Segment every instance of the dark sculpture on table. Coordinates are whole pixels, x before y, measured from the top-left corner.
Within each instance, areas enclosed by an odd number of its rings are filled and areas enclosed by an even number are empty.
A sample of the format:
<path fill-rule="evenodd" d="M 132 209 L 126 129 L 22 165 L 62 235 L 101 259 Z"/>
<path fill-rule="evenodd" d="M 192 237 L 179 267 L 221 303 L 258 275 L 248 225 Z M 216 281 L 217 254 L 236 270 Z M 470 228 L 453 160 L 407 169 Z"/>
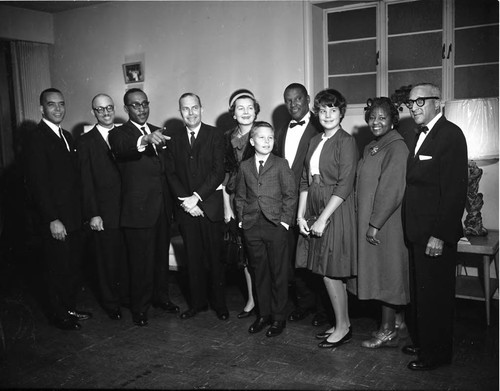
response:
<path fill-rule="evenodd" d="M 465 229 L 465 235 L 476 236 L 486 236 L 489 232 L 483 227 L 482 220 L 481 209 L 484 203 L 483 200 L 483 194 L 478 192 L 479 182 L 482 176 L 483 170 L 477 166 L 476 162 L 470 159 L 468 167 L 469 169 L 468 188 L 466 206 L 467 215 L 464 223 Z"/>

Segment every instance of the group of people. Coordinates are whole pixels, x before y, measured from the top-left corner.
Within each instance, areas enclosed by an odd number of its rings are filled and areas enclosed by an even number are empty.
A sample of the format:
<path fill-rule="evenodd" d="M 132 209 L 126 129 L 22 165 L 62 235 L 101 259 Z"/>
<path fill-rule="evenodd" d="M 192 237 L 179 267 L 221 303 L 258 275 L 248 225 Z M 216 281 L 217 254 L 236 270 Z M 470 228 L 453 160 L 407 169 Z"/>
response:
<path fill-rule="evenodd" d="M 261 107 L 251 91 L 244 89 L 234 91 L 229 100 L 229 112 L 235 120 L 235 127 L 224 132 L 203 123 L 201 98 L 192 92 L 179 97 L 179 109 L 184 125 L 176 129 L 159 128 L 148 123 L 149 101 L 143 90 L 132 88 L 122 98 L 129 121 L 121 126 L 114 126 L 115 108 L 112 98 L 102 93 L 93 98 L 91 106 L 98 123 L 74 143 L 71 135 L 60 127 L 65 115 L 64 97 L 58 89 L 47 89 L 40 94 L 42 119 L 28 145 L 26 184 L 39 213 L 49 274 L 49 293 L 54 325 L 64 330 L 75 330 L 92 314 L 75 309 L 82 238 L 81 221 L 88 222 L 96 251 L 101 304 L 111 319 L 121 319 L 120 296 L 121 271 L 124 260 L 128 258 L 130 307 L 134 324 L 145 327 L 151 304 L 173 314 L 181 311 L 170 299 L 168 285 L 168 251 L 172 218 L 177 222 L 184 244 L 186 269 L 189 283 L 188 309 L 179 314 L 181 319 L 191 318 L 211 307 L 221 321 L 229 318 L 225 297 L 225 269 L 222 259 L 224 229 L 232 229 L 244 244 L 245 260 L 243 267 L 247 289 L 247 301 L 237 318 L 256 316 L 248 331 L 253 334 L 267 328 L 266 337 L 280 336 L 288 321 L 294 322 L 314 313 L 313 324 L 332 326 L 317 335 L 319 348 L 335 348 L 351 341 L 353 332 L 348 312 L 348 290 L 362 300 L 379 300 L 382 310 L 380 327 L 361 345 L 366 348 L 397 347 L 401 336 L 409 331 L 413 344 L 405 346 L 402 352 L 418 356 L 407 365 L 411 370 L 429 370 L 451 362 L 456 249 L 462 230 L 461 219 L 465 203 L 467 183 L 467 148 L 462 131 L 441 114 L 441 90 L 431 83 L 414 85 L 406 103 L 419 131 L 407 141 L 398 133 L 399 111 L 388 97 L 369 98 L 364 115 L 374 138 L 359 157 L 355 138 L 341 127 L 348 104 L 338 90 L 326 89 L 315 95 L 311 112 L 309 95 L 303 84 L 291 83 L 284 91 L 284 102 L 292 121 L 275 131 L 270 123 L 256 120 Z M 403 313 L 409 302 L 413 313 L 407 330 Z M 285 313 L 291 290 L 296 306 L 291 314 Z M 333 308 L 334 319 L 327 315 Z"/>

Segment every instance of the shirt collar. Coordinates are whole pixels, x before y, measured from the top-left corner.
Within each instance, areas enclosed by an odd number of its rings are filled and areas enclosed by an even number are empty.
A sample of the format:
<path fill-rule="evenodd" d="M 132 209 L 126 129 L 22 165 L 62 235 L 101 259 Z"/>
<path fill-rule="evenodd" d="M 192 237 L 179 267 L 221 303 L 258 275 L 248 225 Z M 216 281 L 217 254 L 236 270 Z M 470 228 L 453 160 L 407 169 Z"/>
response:
<path fill-rule="evenodd" d="M 194 134 L 195 138 L 196 138 L 198 134 L 201 127 L 201 122 L 197 127 L 193 129 L 188 129 L 190 128 L 186 127 L 186 130 L 189 138 L 190 134 L 191 136 L 191 132 L 192 132 L 196 133 Z"/>
<path fill-rule="evenodd" d="M 267 161 L 270 155 L 271 154 L 267 154 L 267 155 L 259 157 L 256 154 L 255 157 L 255 161 L 257 166 L 259 166 L 260 163 L 258 162 L 261 161 L 262 159 L 263 163 L 264 166 Z"/>
<path fill-rule="evenodd" d="M 129 121 L 136 126 L 140 131 L 142 127 L 146 128 L 149 132 L 150 133 L 149 127 L 148 127 L 147 123 L 145 123 L 142 125 L 139 124 L 131 120 Z"/>
<path fill-rule="evenodd" d="M 56 133 L 59 138 L 59 130 L 60 126 L 53 123 L 49 121 L 44 118 L 42 118 L 46 125 L 50 127 L 50 129 Z"/>
<path fill-rule="evenodd" d="M 309 111 L 298 121 L 292 119 L 290 122 L 290 123 L 294 123 L 299 122 L 303 120 L 304 122 L 304 124 L 303 125 L 299 125 L 297 126 L 302 126 L 306 127 L 308 124 L 310 120 L 311 112 Z"/>
<path fill-rule="evenodd" d="M 431 131 L 433 127 L 436 123 L 442 116 L 442 113 L 440 112 L 426 125 L 429 130 L 430 131 Z"/>

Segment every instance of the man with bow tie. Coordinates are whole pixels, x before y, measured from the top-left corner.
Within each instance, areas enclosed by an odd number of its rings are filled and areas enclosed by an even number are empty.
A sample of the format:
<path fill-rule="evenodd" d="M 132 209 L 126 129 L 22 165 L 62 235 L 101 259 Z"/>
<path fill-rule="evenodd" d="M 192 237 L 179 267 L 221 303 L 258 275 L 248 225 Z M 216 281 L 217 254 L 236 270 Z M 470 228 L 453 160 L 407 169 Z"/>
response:
<path fill-rule="evenodd" d="M 108 141 L 108 134 L 114 128 L 115 110 L 113 99 L 105 94 L 97 94 L 92 101 L 92 111 L 98 123 L 88 132 L 83 134 L 78 138 L 76 147 L 81 178 L 83 211 L 84 219 L 92 231 L 91 241 L 95 253 L 101 305 L 112 320 L 119 320 L 122 316 L 120 306 L 120 284 L 124 284 L 123 290 L 128 290 L 128 283 L 121 280 L 121 275 L 126 269 L 126 256 L 122 234 L 119 223 L 121 199 L 121 182 L 119 170 L 111 152 Z"/>
<path fill-rule="evenodd" d="M 441 112 L 441 93 L 438 87 L 429 83 L 415 85 L 410 92 L 407 104 L 412 117 L 419 128 L 408 158 L 404 207 L 405 230 L 410 252 L 410 271 L 411 303 L 414 327 L 410 328 L 413 344 L 403 348 L 404 353 L 418 356 L 416 360 L 409 363 L 408 368 L 412 370 L 429 370 L 451 363 L 452 355 L 457 243 L 463 235 L 462 218 L 466 199 L 468 170 L 466 140 L 460 128 L 446 119 Z"/>
<path fill-rule="evenodd" d="M 312 115 L 309 109 L 310 98 L 306 88 L 300 83 L 291 83 L 284 91 L 284 102 L 291 117 L 291 121 L 276 132 L 276 141 L 279 156 L 286 159 L 295 176 L 297 193 L 309 142 L 311 138 L 323 130 Z M 299 232 L 297 225 L 293 224 L 288 232 L 289 250 L 292 274 L 291 278 L 295 291 L 296 307 L 288 317 L 289 322 L 300 321 L 310 314 L 315 313 L 311 324 L 319 326 L 328 323 L 324 302 L 328 302 L 323 282 L 314 274 L 304 268 L 295 268 L 295 260 L 296 248 Z M 296 215 L 293 220 L 295 223 Z"/>
<path fill-rule="evenodd" d="M 27 141 L 26 148 L 26 181 L 27 191 L 37 213 L 39 227 L 43 242 L 43 252 L 48 272 L 48 297 L 52 323 L 58 328 L 65 330 L 79 330 L 81 326 L 79 321 L 91 318 L 91 313 L 76 310 L 77 294 L 80 288 L 81 262 L 82 222 L 80 204 L 81 191 L 72 135 L 60 127 L 65 115 L 65 101 L 62 93 L 54 88 L 49 88 L 40 93 L 40 107 L 42 119 Z"/>
<path fill-rule="evenodd" d="M 179 313 L 179 307 L 170 301 L 168 285 L 168 254 L 170 239 L 170 226 L 172 211 L 172 203 L 166 180 L 165 169 L 164 146 L 169 137 L 164 135 L 162 129 L 148 123 L 150 103 L 147 96 L 141 89 L 131 88 L 124 95 L 124 109 L 130 119 L 125 124 L 110 131 L 108 139 L 113 153 L 116 158 L 122 181 L 121 185 L 122 201 L 120 219 L 120 224 L 123 230 L 128 253 L 130 280 L 130 303 L 133 321 L 138 326 L 146 326 L 148 322 L 148 310 L 151 304 L 169 313 Z"/>

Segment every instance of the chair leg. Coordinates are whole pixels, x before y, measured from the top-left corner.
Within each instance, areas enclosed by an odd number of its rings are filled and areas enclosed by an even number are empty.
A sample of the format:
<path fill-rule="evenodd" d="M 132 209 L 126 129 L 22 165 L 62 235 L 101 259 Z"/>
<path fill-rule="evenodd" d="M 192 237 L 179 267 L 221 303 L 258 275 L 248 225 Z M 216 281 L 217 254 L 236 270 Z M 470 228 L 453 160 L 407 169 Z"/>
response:
<path fill-rule="evenodd" d="M 491 260 L 489 255 L 483 255 L 483 266 L 484 288 L 485 300 L 486 310 L 487 326 L 491 325 L 490 324 L 490 262 Z"/>

